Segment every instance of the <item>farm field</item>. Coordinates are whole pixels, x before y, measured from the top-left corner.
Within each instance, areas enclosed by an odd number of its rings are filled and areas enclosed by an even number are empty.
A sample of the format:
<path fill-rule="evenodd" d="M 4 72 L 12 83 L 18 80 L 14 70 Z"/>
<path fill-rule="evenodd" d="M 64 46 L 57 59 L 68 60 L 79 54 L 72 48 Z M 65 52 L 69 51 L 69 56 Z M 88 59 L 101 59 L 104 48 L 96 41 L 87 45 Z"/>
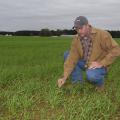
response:
<path fill-rule="evenodd" d="M 111 67 L 109 72 L 106 77 L 105 87 L 105 91 L 100 93 L 94 90 L 94 86 L 90 84 L 84 79 L 84 84 L 76 83 L 78 84 L 71 84 L 71 79 L 69 78 L 66 84 L 60 89 L 58 88 L 57 83 L 57 79 L 62 75 L 63 71 L 63 55 L 64 51 L 68 50 L 70 46 L 72 38 L 70 37 L 37 37 L 39 36 L 31 37 L 24 36 L 19 37 L 13 36 L 0 36 L 0 120 L 120 120 L 120 60 L 120 56 L 116 61 Z M 120 37 L 115 40 L 120 44 Z"/>

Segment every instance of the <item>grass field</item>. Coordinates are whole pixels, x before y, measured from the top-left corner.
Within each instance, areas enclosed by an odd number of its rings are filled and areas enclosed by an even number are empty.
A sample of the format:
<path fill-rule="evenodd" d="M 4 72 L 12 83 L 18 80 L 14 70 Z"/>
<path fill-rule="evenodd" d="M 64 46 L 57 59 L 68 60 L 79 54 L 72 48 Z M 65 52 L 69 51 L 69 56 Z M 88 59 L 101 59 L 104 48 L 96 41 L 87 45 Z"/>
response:
<path fill-rule="evenodd" d="M 66 84 L 60 90 L 57 86 L 57 79 L 62 75 L 63 71 L 63 54 L 65 50 L 69 49 L 70 44 L 72 39 L 71 37 L 2 37 L 1 35 L 0 40 L 0 120 L 120 120 L 120 76 L 119 78 L 120 72 L 120 58 L 117 59 L 115 63 L 111 67 L 111 69 L 106 78 L 105 88 L 105 92 L 99 93 L 94 91 L 94 86 L 86 82 L 82 85 L 80 84 L 72 85 L 69 78 Z M 116 41 L 120 43 L 119 39 Z"/>

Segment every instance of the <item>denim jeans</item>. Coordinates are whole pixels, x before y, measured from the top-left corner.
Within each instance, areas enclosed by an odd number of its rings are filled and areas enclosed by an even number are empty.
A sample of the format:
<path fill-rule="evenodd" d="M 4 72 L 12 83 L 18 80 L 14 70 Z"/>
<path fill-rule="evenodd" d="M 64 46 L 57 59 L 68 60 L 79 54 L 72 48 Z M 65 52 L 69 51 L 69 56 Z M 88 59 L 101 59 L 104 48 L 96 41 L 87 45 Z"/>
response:
<path fill-rule="evenodd" d="M 93 83 L 95 83 L 96 86 L 100 86 L 104 84 L 104 78 L 107 72 L 105 67 L 98 68 L 94 69 L 86 69 L 85 66 L 85 61 L 82 59 L 80 59 L 76 65 L 70 76 L 71 76 L 73 84 L 74 83 L 79 82 L 77 81 L 83 82 L 82 73 L 83 70 L 86 71 L 87 80 Z M 69 51 L 66 51 L 64 54 L 64 62 L 66 60 L 69 54 Z"/>

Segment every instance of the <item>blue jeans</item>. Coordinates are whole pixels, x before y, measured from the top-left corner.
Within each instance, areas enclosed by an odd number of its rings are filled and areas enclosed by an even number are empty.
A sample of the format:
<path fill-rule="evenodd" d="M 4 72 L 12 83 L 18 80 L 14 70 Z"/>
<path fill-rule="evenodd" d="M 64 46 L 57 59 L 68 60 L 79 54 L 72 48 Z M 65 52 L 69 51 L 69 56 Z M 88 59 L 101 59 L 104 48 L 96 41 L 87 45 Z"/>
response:
<path fill-rule="evenodd" d="M 83 82 L 82 73 L 83 70 L 86 71 L 87 80 L 91 82 L 96 84 L 96 86 L 100 86 L 104 84 L 104 78 L 107 72 L 105 67 L 93 69 L 85 69 L 85 64 L 86 62 L 82 59 L 80 59 L 76 65 L 70 76 L 71 76 L 73 84 L 74 83 L 79 82 L 77 81 Z M 69 53 L 69 51 L 66 51 L 64 54 L 64 62 L 67 58 Z"/>

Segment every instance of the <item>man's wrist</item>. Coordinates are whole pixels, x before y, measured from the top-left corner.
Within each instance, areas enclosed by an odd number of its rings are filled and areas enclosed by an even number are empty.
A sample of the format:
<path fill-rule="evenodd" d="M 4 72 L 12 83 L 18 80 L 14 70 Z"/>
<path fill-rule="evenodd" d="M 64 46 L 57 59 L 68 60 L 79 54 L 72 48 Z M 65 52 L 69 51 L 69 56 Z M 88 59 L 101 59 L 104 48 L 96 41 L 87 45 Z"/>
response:
<path fill-rule="evenodd" d="M 65 82 L 67 78 L 64 76 L 61 77 Z"/>
<path fill-rule="evenodd" d="M 66 81 L 66 78 L 64 77 L 63 76 L 63 80 Z"/>

